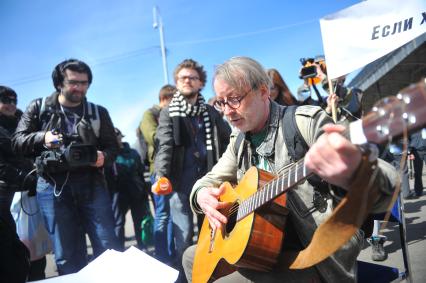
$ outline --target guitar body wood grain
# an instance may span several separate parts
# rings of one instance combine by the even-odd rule
[[[284,236],[285,221],[288,211],[285,207],[286,195],[282,195],[240,220],[236,221],[236,211],[238,207],[238,203],[248,198],[275,176],[267,172],[252,167],[247,172],[238,185],[234,189],[229,183],[225,183],[225,193],[220,197],[220,201],[233,204],[228,209],[221,211],[228,219],[228,223],[215,233],[213,241],[211,238],[212,233],[207,219],[205,219],[200,233],[195,256],[192,278],[193,283],[206,282],[217,279],[234,271],[236,267],[245,267],[261,271],[270,271],[276,263],[281,247]]]

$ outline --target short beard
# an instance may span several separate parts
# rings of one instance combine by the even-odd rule
[[[84,95],[74,95],[74,93],[72,92],[62,92],[63,95],[66,100],[72,103],[81,103],[83,101],[84,97]]]

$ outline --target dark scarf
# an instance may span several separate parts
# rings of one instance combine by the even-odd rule
[[[195,105],[188,103],[184,96],[179,93],[181,92],[176,92],[169,106],[169,115],[172,120],[173,126],[173,130],[174,140],[176,145],[182,145],[182,133],[181,128],[180,117],[192,117],[202,115],[205,128],[206,138],[206,146],[207,152],[208,168],[210,169],[214,163],[213,157],[212,134],[212,126],[209,114],[206,106],[204,97],[199,93]]]

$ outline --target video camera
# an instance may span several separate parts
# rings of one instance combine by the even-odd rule
[[[316,84],[320,82],[320,79],[316,76],[318,75],[317,70],[317,66],[321,67],[321,71],[327,74],[327,72],[325,62],[325,58],[322,56],[317,56],[314,58],[301,58],[300,61],[303,67],[302,67],[299,78],[302,79],[312,79],[308,81],[311,84]]]
[[[299,78],[308,80],[309,85],[315,86],[316,84],[321,83],[324,90],[328,92],[328,81],[326,80],[322,81],[318,76],[317,68],[319,67],[324,74],[327,75],[327,68],[325,62],[325,58],[320,55],[313,58],[301,58],[300,61],[303,66],[300,72]],[[347,94],[347,88],[342,85],[344,81],[336,80],[333,83],[333,93],[334,93],[341,98],[344,99]]]
[[[91,166],[97,161],[97,149],[95,145],[83,144],[79,135],[69,135],[63,134],[61,144],[65,145],[65,147],[55,149],[51,149],[43,152],[35,159],[36,166],[38,174],[49,173],[56,173],[70,171],[77,169]]]

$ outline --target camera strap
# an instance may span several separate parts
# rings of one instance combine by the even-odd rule
[[[71,118],[67,117],[67,123],[69,123],[68,126],[69,128],[68,129],[71,134],[76,134],[77,132],[77,121],[80,120],[76,115],[75,113],[74,116],[74,117],[70,119]]]
[[[324,105],[324,101],[321,95],[320,94],[318,89],[315,84],[312,84],[312,86],[318,99],[319,104],[322,108]]]
[[[81,118],[79,115],[74,112],[69,110],[65,110],[61,104],[60,106],[61,110],[64,115],[66,125],[68,133],[71,134],[76,134],[77,132],[77,126],[78,122],[82,119],[82,115]],[[84,104],[83,107],[83,116],[84,114],[85,110]]]

